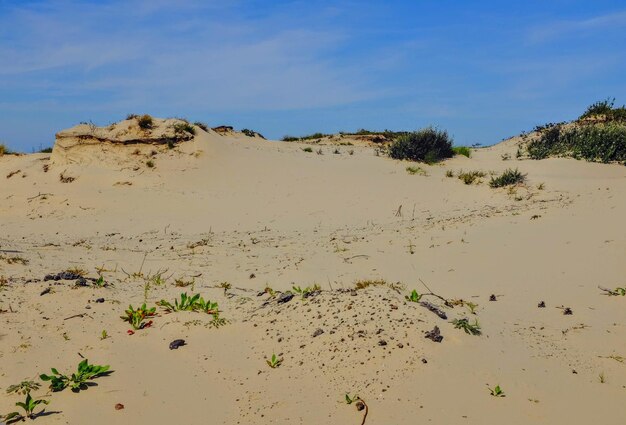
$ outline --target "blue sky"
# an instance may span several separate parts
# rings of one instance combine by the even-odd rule
[[[87,120],[103,126],[125,117],[129,113],[147,113],[161,117],[179,116],[216,125],[227,124],[256,130],[272,138],[316,132],[352,131],[360,128],[411,130],[434,124],[449,131],[458,144],[493,143],[542,123],[575,118],[593,101],[615,96],[618,104],[626,103],[626,5],[623,1],[529,0],[523,2],[386,0],[382,1],[236,1],[190,0],[30,1],[0,0],[0,140],[14,149],[26,151],[53,144],[55,132]]]

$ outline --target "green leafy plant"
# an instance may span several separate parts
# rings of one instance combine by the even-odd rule
[[[267,363],[269,367],[274,368],[272,369],[277,368],[282,364],[283,360],[283,358],[279,358],[275,355],[277,354],[273,354],[271,358],[266,360]]]
[[[107,339],[108,337],[109,339],[109,336],[106,330],[102,330],[100,339],[103,340]]]
[[[41,374],[40,377],[43,381],[50,381],[50,389],[53,391],[61,391],[69,386],[73,392],[77,392],[88,388],[90,381],[98,377],[107,375],[111,373],[109,365],[89,365],[87,358],[79,363],[76,373],[72,373],[69,377],[58,372],[58,370],[54,368],[51,369],[52,375]]]
[[[299,295],[303,298],[309,297],[312,294],[321,290],[321,288],[318,284],[314,284],[312,287],[308,287],[302,288],[299,286],[293,286],[292,288],[293,292]]]
[[[451,170],[446,170],[445,176],[449,178],[455,177],[454,176],[454,172]]]
[[[177,311],[192,311],[198,309],[198,301],[200,298],[200,294],[196,294],[190,297],[185,293],[180,293],[180,303],[178,299],[175,299],[173,304],[165,300],[162,300],[156,304],[163,307],[168,311],[172,312]]]
[[[105,281],[104,282],[104,278],[101,274],[95,282],[94,280],[94,285],[97,287],[103,287],[107,285]]]
[[[26,397],[24,402],[18,402],[14,404],[19,407],[20,407],[24,410],[24,414],[17,412],[12,412],[8,414],[3,416],[2,419],[8,424],[14,423],[18,421],[23,421],[25,418],[34,419],[43,412],[43,410],[35,414],[35,409],[41,404],[49,404],[49,400],[39,399],[34,399],[30,394],[30,392],[26,392]]]
[[[154,168],[155,166],[155,164],[153,160],[149,160],[146,162],[146,166],[149,168]]]
[[[471,302],[464,302],[464,305],[469,309],[470,313],[475,315],[476,313],[476,309],[478,306],[478,304]]]
[[[145,319],[156,316],[156,308],[152,308],[148,309],[145,302],[144,304],[136,309],[134,309],[131,304],[125,312],[125,316],[120,316],[121,319],[130,323],[135,330],[142,329],[146,326]]]
[[[31,392],[39,389],[41,385],[34,381],[23,381],[18,384],[11,385],[6,389],[7,394],[14,394],[25,395]]]
[[[504,392],[499,385],[497,385],[493,388],[488,387],[489,390],[491,395],[495,397],[505,397],[505,393]]]
[[[451,322],[456,329],[463,329],[467,334],[476,335],[481,335],[481,329],[477,319],[476,319],[472,325],[466,317],[461,319],[455,319]]]
[[[489,184],[493,188],[497,188],[501,187],[510,186],[522,183],[526,180],[526,175],[522,173],[517,169],[506,169],[500,176],[496,177],[492,177]]]
[[[409,294],[411,295],[405,296],[406,301],[414,302],[416,303],[420,301],[423,295],[418,293],[416,290],[414,290]]]
[[[309,153],[313,152],[312,148],[310,147],[306,147],[301,149],[304,150],[302,151]]]
[[[618,287],[614,290],[615,293],[622,296],[626,296],[626,288]]]

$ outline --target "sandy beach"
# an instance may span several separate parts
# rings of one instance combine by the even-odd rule
[[[35,423],[65,424],[158,423],[203,424],[431,424],[623,424],[626,417],[626,298],[600,289],[626,287],[626,166],[594,163],[567,158],[516,159],[519,137],[432,165],[420,163],[416,173],[406,172],[411,163],[380,155],[370,143],[320,143],[307,153],[308,143],[270,141],[233,132],[222,134],[196,127],[194,135],[171,147],[150,140],[92,144],[79,127],[60,133],[52,153],[0,156],[0,389],[30,379],[43,384],[35,394],[51,402]],[[52,368],[71,373],[84,358],[114,371],[77,394],[68,389],[52,393],[38,377]],[[195,294],[219,304],[219,316],[199,311],[169,311],[157,302],[180,300],[180,293]],[[135,308],[145,303],[157,311],[140,330],[120,318],[130,303]],[[526,183],[506,188],[490,188],[489,179],[509,168],[526,174]],[[486,173],[471,185],[456,177],[461,170]],[[480,335],[465,332],[451,323],[456,319],[480,326]],[[17,397],[1,392],[0,413],[10,412]],[[346,395],[363,400],[362,411],[346,402]],[[54,276],[68,270],[81,276],[55,280]],[[425,338],[437,326],[443,339]],[[175,339],[184,339],[185,346],[169,349]],[[160,120],[158,129],[177,124]],[[497,385],[504,397],[490,394]],[[273,353],[281,363],[269,366]],[[422,297],[411,301],[412,290]]]

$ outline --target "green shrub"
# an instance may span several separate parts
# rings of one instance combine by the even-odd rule
[[[604,117],[608,121],[626,121],[626,107],[623,106],[619,107],[614,107],[615,99],[607,98],[608,99],[596,102],[589,106],[579,119],[595,117]]]
[[[153,125],[153,119],[150,115],[146,114],[145,114],[140,117],[137,117],[137,121],[140,128],[145,130],[152,129]]]
[[[4,144],[0,144],[0,157],[4,155],[9,153],[9,149]]]
[[[281,141],[290,142],[301,140],[297,137],[295,137],[287,135],[281,139]]]
[[[423,176],[427,176],[428,175],[426,171],[420,167],[408,166],[407,168],[406,166],[406,170],[410,175],[414,175],[418,174]]]
[[[41,149],[40,148],[39,153],[51,153],[53,148],[52,147],[48,147],[46,148]]]
[[[469,147],[463,146],[455,146],[457,147],[452,147],[452,149],[455,155],[462,155],[467,157],[468,158],[472,157],[471,156],[471,151]]]
[[[189,123],[185,121],[182,121],[184,122],[174,124],[173,127],[176,135],[180,136],[184,136],[186,132],[187,133],[193,135],[197,134],[196,133],[194,126]]]
[[[529,143],[527,149],[531,159],[541,159],[551,156],[567,156],[584,159],[589,161],[606,163],[615,161],[626,162],[626,124],[616,121],[612,122],[589,124],[574,126],[567,128],[560,124],[543,131],[540,138]]]
[[[396,138],[389,148],[389,156],[395,159],[406,159],[416,161],[422,161],[428,163],[434,163],[446,158],[452,157],[454,153],[452,149],[452,139],[446,131],[429,127],[418,131],[401,135]]]
[[[492,177],[489,184],[491,188],[496,188],[518,184],[524,182],[526,178],[526,175],[521,173],[518,169],[506,169],[500,176],[496,177]]]
[[[310,147],[306,147],[301,149],[304,150],[302,151],[309,153],[313,152],[312,148]]]

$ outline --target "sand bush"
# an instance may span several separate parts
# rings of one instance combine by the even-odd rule
[[[454,154],[452,147],[452,139],[445,130],[439,130],[433,127],[429,127],[418,131],[405,134],[398,136],[389,147],[389,156],[395,159],[405,159],[430,163],[434,163],[446,158],[451,158]]]

